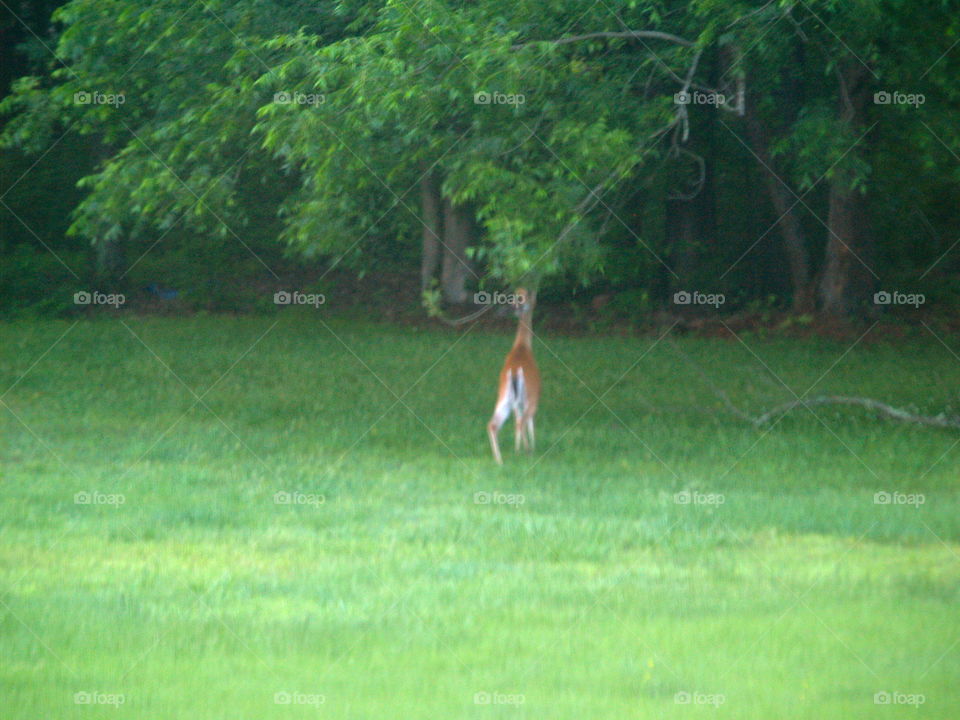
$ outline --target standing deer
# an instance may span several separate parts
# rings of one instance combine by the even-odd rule
[[[534,420],[540,395],[541,384],[539,371],[533,356],[532,345],[532,316],[536,295],[520,287],[516,293],[515,307],[519,321],[514,343],[500,373],[497,400],[492,417],[487,427],[493,453],[496,463],[503,465],[498,440],[499,430],[513,412],[515,420],[515,438],[516,450],[520,452],[521,446],[530,451],[534,446]]]

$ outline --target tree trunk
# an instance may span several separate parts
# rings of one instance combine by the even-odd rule
[[[98,280],[112,290],[123,274],[127,269],[126,256],[124,242],[119,239],[104,239],[95,244],[96,256],[96,272]]]
[[[830,237],[827,242],[826,259],[820,284],[820,307],[825,314],[839,317],[850,314],[853,309],[854,298],[850,287],[851,273],[854,263],[859,263],[856,257],[857,237],[858,196],[853,191],[842,189],[837,182],[830,186],[830,210],[827,216],[827,225],[830,231]]]
[[[853,188],[852,178],[849,172],[836,171],[830,182],[829,210],[827,222],[828,230],[824,269],[819,288],[819,299],[822,312],[828,316],[841,317],[851,314],[858,305],[864,304],[872,289],[872,272],[864,263],[873,256],[872,236],[868,230],[864,196]],[[862,66],[849,62],[845,67],[838,68],[840,120],[857,131],[870,88],[866,82],[866,73]]]
[[[665,223],[666,238],[670,252],[670,265],[676,276],[671,276],[670,293],[670,301],[676,292],[699,290],[705,292],[709,289],[696,287],[696,282],[698,231],[698,215],[695,200],[667,198],[665,210],[666,214]],[[678,311],[684,308],[673,308]]]
[[[421,292],[428,290],[435,275],[440,261],[440,238],[442,231],[441,205],[442,201],[438,179],[433,172],[429,172],[421,179],[421,207],[423,218],[423,229],[421,271]]]
[[[869,297],[872,287],[871,276],[862,265],[871,254],[867,245],[869,234],[864,232],[865,216],[863,195],[839,182],[833,182],[830,189],[829,208],[827,222],[830,236],[826,245],[824,270],[819,289],[821,311],[826,315],[837,317],[848,316]]]
[[[813,312],[815,286],[810,274],[810,265],[804,235],[794,205],[795,201],[789,191],[778,178],[769,149],[769,143],[766,130],[749,98],[745,101],[744,116],[748,137],[753,151],[759,159],[765,187],[778,219],[790,270],[790,279],[793,296],[793,311],[800,314]]]
[[[445,199],[443,205],[443,237],[444,250],[441,277],[442,294],[445,302],[455,304],[463,304],[467,302],[466,282],[469,269],[466,254],[473,232],[473,221],[470,211],[463,206],[455,206]]]

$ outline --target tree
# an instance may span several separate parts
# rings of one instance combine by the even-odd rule
[[[199,232],[233,237],[239,241],[247,215],[238,190],[244,174],[268,186],[282,185],[285,169],[259,148],[252,134],[256,109],[265,101],[254,88],[254,81],[264,73],[264,64],[277,60],[260,47],[268,38],[307,25],[319,33],[342,33],[344,20],[337,21],[331,9],[305,2],[291,3],[247,2],[240,7],[217,1],[189,6],[163,0],[136,2],[75,0],[58,9],[53,17],[61,27],[45,76],[27,76],[17,81],[1,110],[15,114],[3,130],[5,144],[40,150],[67,127],[101,142],[104,161],[80,182],[87,195],[75,211],[71,232],[97,243],[121,243],[155,229],[164,233],[183,221]]]
[[[238,236],[245,212],[237,190],[241,171],[275,184],[287,173],[296,183],[282,204],[286,241],[303,252],[345,254],[369,236],[384,237],[382,221],[421,225],[422,219],[402,188],[417,188],[424,167],[436,175],[446,207],[451,244],[445,273],[451,293],[463,297],[455,267],[466,266],[467,239],[476,223],[485,239],[472,253],[490,275],[508,280],[557,273],[571,267],[590,273],[600,252],[590,224],[604,193],[656,153],[651,146],[679,121],[669,95],[683,84],[695,43],[668,32],[657,3],[621,7],[627,22],[639,22],[642,31],[590,32],[608,25],[609,15],[504,3],[464,6],[432,2],[337,5],[213,2],[185,9],[178,3],[156,1],[128,3],[73,0],[55,15],[64,28],[55,49],[61,63],[47,78],[23,78],[3,107],[20,113],[6,131],[7,142],[47,136],[55,123],[75,122],[83,132],[97,134],[110,150],[109,159],[82,183],[88,194],[76,212],[72,231],[101,242],[186,221],[202,231]],[[653,72],[652,92],[637,93],[632,81],[641,72]],[[105,96],[123,96],[123,103],[100,102]]]
[[[795,309],[809,308],[813,287],[809,278],[808,245],[795,209],[804,208],[814,216],[825,232],[824,253],[816,290],[819,309],[829,316],[847,316],[867,302],[877,279],[875,240],[868,211],[873,152],[873,131],[878,122],[892,120],[891,109],[873,104],[874,93],[889,88],[912,88],[912,93],[937,92],[946,96],[955,95],[946,62],[933,72],[939,52],[931,55],[927,39],[956,32],[956,19],[947,3],[930,3],[923,13],[916,12],[913,5],[897,0],[879,3],[818,0],[800,3],[784,1],[755,8],[736,3],[725,9],[733,46],[752,49],[731,62],[748,81],[747,131],[756,154],[764,168],[767,187],[783,231],[793,279]],[[807,196],[823,180],[829,187],[825,221]],[[703,3],[701,10],[717,11],[716,2]],[[785,69],[780,75],[769,72],[770,67]],[[778,128],[771,139],[770,127]]]

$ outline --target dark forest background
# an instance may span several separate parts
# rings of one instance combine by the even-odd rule
[[[850,319],[953,313],[960,301],[960,122],[956,77],[960,74],[960,8],[952,2],[629,2],[610,8],[551,3],[278,3],[255,1],[188,4],[182,2],[12,2],[1,20],[4,147],[0,153],[0,311],[9,316],[85,312],[72,301],[78,289],[125,293],[124,311],[270,312],[277,289],[313,291],[380,313],[423,315],[422,298],[457,315],[477,291],[539,281],[542,301],[581,315],[645,323],[659,314],[714,310],[676,304],[677,293],[723,294],[722,312]]]

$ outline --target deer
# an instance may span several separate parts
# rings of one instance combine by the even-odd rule
[[[503,465],[498,439],[499,430],[513,413],[515,422],[515,450],[520,453],[521,447],[532,452],[535,443],[534,420],[540,396],[541,382],[539,371],[532,350],[532,315],[535,303],[535,293],[519,287],[515,295],[514,307],[518,318],[518,325],[513,346],[507,355],[500,374],[496,404],[487,428],[494,458],[498,465]]]

